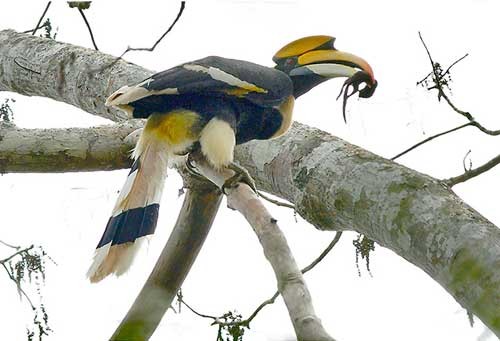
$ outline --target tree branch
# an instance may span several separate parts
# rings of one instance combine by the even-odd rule
[[[25,253],[34,248],[34,245],[32,245],[26,248],[22,249],[21,249],[17,251],[13,254],[4,259],[0,259],[0,264],[4,264],[13,258],[20,254]]]
[[[422,145],[434,139],[447,134],[450,133],[454,132],[463,128],[469,126],[473,125],[473,122],[469,122],[467,123],[459,126],[449,130],[436,134],[425,139],[409,148],[393,157],[390,159],[393,161],[402,156]]]
[[[453,103],[444,90],[443,83],[443,77],[448,74],[451,68],[457,63],[465,58],[469,54],[467,54],[460,58],[449,66],[445,72],[441,72],[441,69],[438,69],[439,64],[434,62],[432,58],[431,54],[420,32],[419,33],[419,37],[425,49],[432,67],[432,73],[434,76],[433,80],[434,84],[432,88],[438,89],[438,99],[443,98],[454,111],[463,116],[467,118],[471,124],[476,127],[484,133],[490,135],[495,136],[500,135],[500,130],[491,130],[486,128],[476,121],[474,117],[468,112],[464,111],[460,109]],[[429,75],[424,78],[423,82],[424,81]]]
[[[113,108],[108,108],[104,104],[107,97],[118,88],[124,85],[135,83],[150,76],[153,72],[123,60],[117,61],[113,66],[109,67],[116,57],[85,48],[59,42],[49,39],[18,33],[12,30],[2,30],[0,34],[0,64],[2,68],[0,79],[0,91],[14,91],[25,96],[42,96],[70,104],[90,113],[115,121],[122,121],[128,119],[127,115]],[[96,73],[81,72],[90,68],[97,68],[105,66],[102,72]],[[60,66],[62,61],[69,61],[64,65]]]
[[[12,282],[15,284],[20,299],[25,298],[32,309],[33,317],[33,325],[27,329],[28,339],[32,340],[37,333],[41,341],[43,335],[47,335],[51,330],[48,324],[48,315],[42,300],[41,285],[45,280],[45,257],[52,259],[45,253],[41,247],[35,248],[34,245],[21,249],[20,247],[14,247],[6,243],[1,243],[18,250],[8,257],[0,260],[0,264],[3,268]],[[27,283],[34,284],[39,303],[35,304],[23,287]]]
[[[285,237],[277,224],[277,220],[272,217],[255,193],[248,185],[241,183],[236,187],[227,189],[227,198],[228,206],[237,210],[244,216],[252,227],[260,242],[266,258],[273,268],[277,281],[278,289],[287,307],[298,340],[305,341],[333,341],[332,337],[326,332],[314,310],[308,288],[302,275],[289,248]],[[225,181],[234,175],[233,171],[227,170],[215,171],[199,153],[193,156],[197,169],[221,189]]]
[[[46,27],[50,25],[50,22],[49,21],[45,21],[42,25],[39,26],[36,30]],[[28,30],[21,32],[24,33],[31,33],[35,31],[35,29],[30,29],[32,30]]]
[[[89,74],[105,71],[107,68],[111,67],[124,57],[128,52],[133,51],[144,51],[153,52],[156,47],[163,39],[174,27],[182,15],[185,7],[185,1],[181,1],[181,5],[178,13],[176,17],[172,23],[166,31],[162,35],[153,45],[152,47],[146,48],[136,48],[128,46],[124,52],[118,57],[117,57],[112,61],[109,64],[97,67],[89,68],[88,71]]]
[[[449,74],[450,70],[458,63],[460,62],[467,57],[468,57],[469,54],[467,52],[466,54],[456,60],[451,64],[450,65],[441,76],[441,78],[442,78],[448,74]]]
[[[174,27],[182,15],[183,12],[185,8],[185,1],[181,1],[181,5],[178,13],[176,17],[172,23],[169,27],[162,35],[153,45],[152,47],[147,48],[143,47],[141,48],[127,47],[126,51],[120,56],[122,57],[127,53],[130,51],[149,51],[149,52],[153,51],[162,40]]]
[[[128,135],[143,126],[141,121],[135,120],[115,125],[86,128],[56,129],[24,129],[6,124],[0,124],[0,173],[21,172],[59,172],[109,170],[129,167],[131,163],[129,156],[137,137],[126,139]]]
[[[92,43],[93,43],[94,49],[98,51],[99,50],[96,44],[92,30],[90,25],[84,13],[83,9],[79,8],[77,8],[84,21],[90,35]]]
[[[188,187],[182,208],[175,226],[153,270],[129,311],[112,336],[110,340],[148,340],[155,330],[164,314],[171,305],[172,301],[187,275],[199,252],[207,236],[219,207],[222,196],[220,190],[207,181],[203,183],[193,179]]]
[[[458,176],[450,178],[442,181],[451,187],[459,183],[461,183],[471,179],[489,170],[500,163],[500,154],[481,166],[471,170],[467,170],[462,174]]]
[[[52,1],[48,1],[48,2],[43,12],[36,25],[34,29],[29,31],[26,31],[26,33],[31,32],[32,35],[35,35],[38,29],[41,28],[40,25],[48,10],[50,6]]]
[[[2,244],[7,247],[12,248],[16,250],[18,250],[22,247],[18,246],[15,246],[5,242],[1,240],[0,239],[0,244]]]

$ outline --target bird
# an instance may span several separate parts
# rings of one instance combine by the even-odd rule
[[[340,92],[344,94],[343,112],[345,121],[345,107],[348,98],[357,93],[364,98],[372,97],[377,85],[372,68],[364,59],[353,54],[337,50],[334,46],[335,38],[327,35],[316,35],[295,40],[279,49],[273,57],[274,67],[267,67],[246,61],[213,56],[185,63],[155,74],[134,85],[121,87],[108,97],[106,106],[118,108],[133,118],[147,119],[144,127],[132,154],[133,163],[96,250],[87,275],[91,282],[97,282],[111,274],[118,276],[126,272],[142,242],[155,231],[160,200],[169,164],[198,149],[215,169],[231,169],[237,174],[226,186],[234,186],[237,181],[252,182],[245,174],[245,170],[234,162],[233,153],[235,146],[253,140],[266,140],[276,138],[286,133],[292,124],[292,113],[295,100],[319,84],[332,78],[347,77]]]

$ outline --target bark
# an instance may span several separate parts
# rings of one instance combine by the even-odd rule
[[[111,338],[111,340],[148,340],[155,330],[164,314],[171,304],[197,256],[209,232],[221,201],[222,196],[219,190],[210,183],[200,184],[199,181],[190,185],[187,191],[182,208],[175,226],[153,270],[131,308]]]
[[[236,159],[250,172],[261,188],[295,203],[300,214],[317,228],[325,230],[356,230],[392,250],[426,272],[439,283],[464,307],[480,318],[496,335],[500,336],[500,243],[500,229],[463,202],[442,182],[377,156],[318,130],[295,123],[290,132],[285,136],[277,140],[249,143],[237,148]],[[70,91],[64,91],[60,97],[55,82],[44,74],[34,82],[29,82],[29,77],[38,77],[13,62],[22,55],[24,62],[43,60],[48,64],[52,53],[64,58],[63,50],[75,47],[3,30],[0,34],[0,89],[50,97],[73,104],[94,114],[119,120],[119,116],[109,114],[102,105],[105,96],[121,84],[138,82],[150,71],[121,62],[111,69],[100,73],[98,79],[72,75],[82,73],[76,68],[66,68],[68,79],[77,78],[79,87],[71,89],[78,92],[79,99],[68,100]],[[87,61],[95,60],[102,64],[102,53],[84,49]]]
[[[117,125],[88,128],[53,129],[22,129],[10,124],[0,124],[0,173],[21,172],[62,172],[108,170],[129,167],[131,163],[129,156],[135,142],[134,138],[126,138],[130,134],[142,126],[142,121],[130,121]]]
[[[123,60],[116,61],[116,57],[85,48],[55,41],[56,40],[18,33],[12,30],[2,30],[0,34],[0,91],[11,91],[28,96],[42,96],[73,105],[87,112],[115,121],[121,121],[127,118],[124,113],[112,108],[104,107],[105,99],[115,90],[124,85],[134,83],[150,76],[153,72]]]

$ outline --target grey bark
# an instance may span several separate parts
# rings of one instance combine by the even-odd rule
[[[12,30],[2,30],[0,34],[0,91],[11,91],[28,96],[42,96],[73,105],[87,112],[115,121],[120,121],[127,118],[124,113],[112,108],[104,107],[105,99],[115,90],[126,84],[131,84],[150,76],[153,72],[123,60],[116,61],[116,57],[85,48],[44,38],[18,33]]]
[[[295,123],[290,132],[282,138],[270,141],[249,143],[237,148],[236,159],[248,169],[261,188],[295,203],[300,214],[317,228],[325,230],[356,230],[395,252],[426,272],[439,283],[464,307],[480,318],[500,338],[500,229],[487,220],[461,200],[442,182],[375,155],[316,129]],[[75,76],[82,72],[75,68],[67,69],[66,80],[78,78],[78,98],[69,102],[66,90],[60,97],[56,89],[58,85],[48,77],[41,77],[35,82],[29,83],[30,73],[13,62],[21,54],[26,62],[43,58],[48,62],[57,54],[63,60],[65,45],[8,31],[1,31],[0,39],[0,89],[50,97],[73,104],[91,113],[116,120],[121,118],[105,110],[102,104],[103,98],[115,88],[108,84],[118,85],[140,81],[149,71],[134,65],[119,63],[111,70],[105,70],[97,79]],[[109,57],[86,49],[87,61],[95,60],[102,64],[102,60]],[[35,50],[45,55],[35,57]]]
[[[60,172],[110,170],[127,167],[131,164],[129,156],[136,139],[126,137],[131,133],[142,126],[142,121],[134,120],[121,123],[117,125],[103,126],[92,128],[46,129],[22,129],[10,124],[0,123],[0,173],[19,172]]]

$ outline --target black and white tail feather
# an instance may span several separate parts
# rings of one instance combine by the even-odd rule
[[[167,172],[169,149],[167,145],[153,135],[143,133],[140,138],[134,150],[133,155],[134,162],[129,174],[110,217],[103,235],[95,251],[93,262],[88,271],[87,275],[91,282],[97,282],[111,274],[118,276],[126,272],[129,268],[140,246],[147,237],[154,233],[158,216],[159,204]]]

